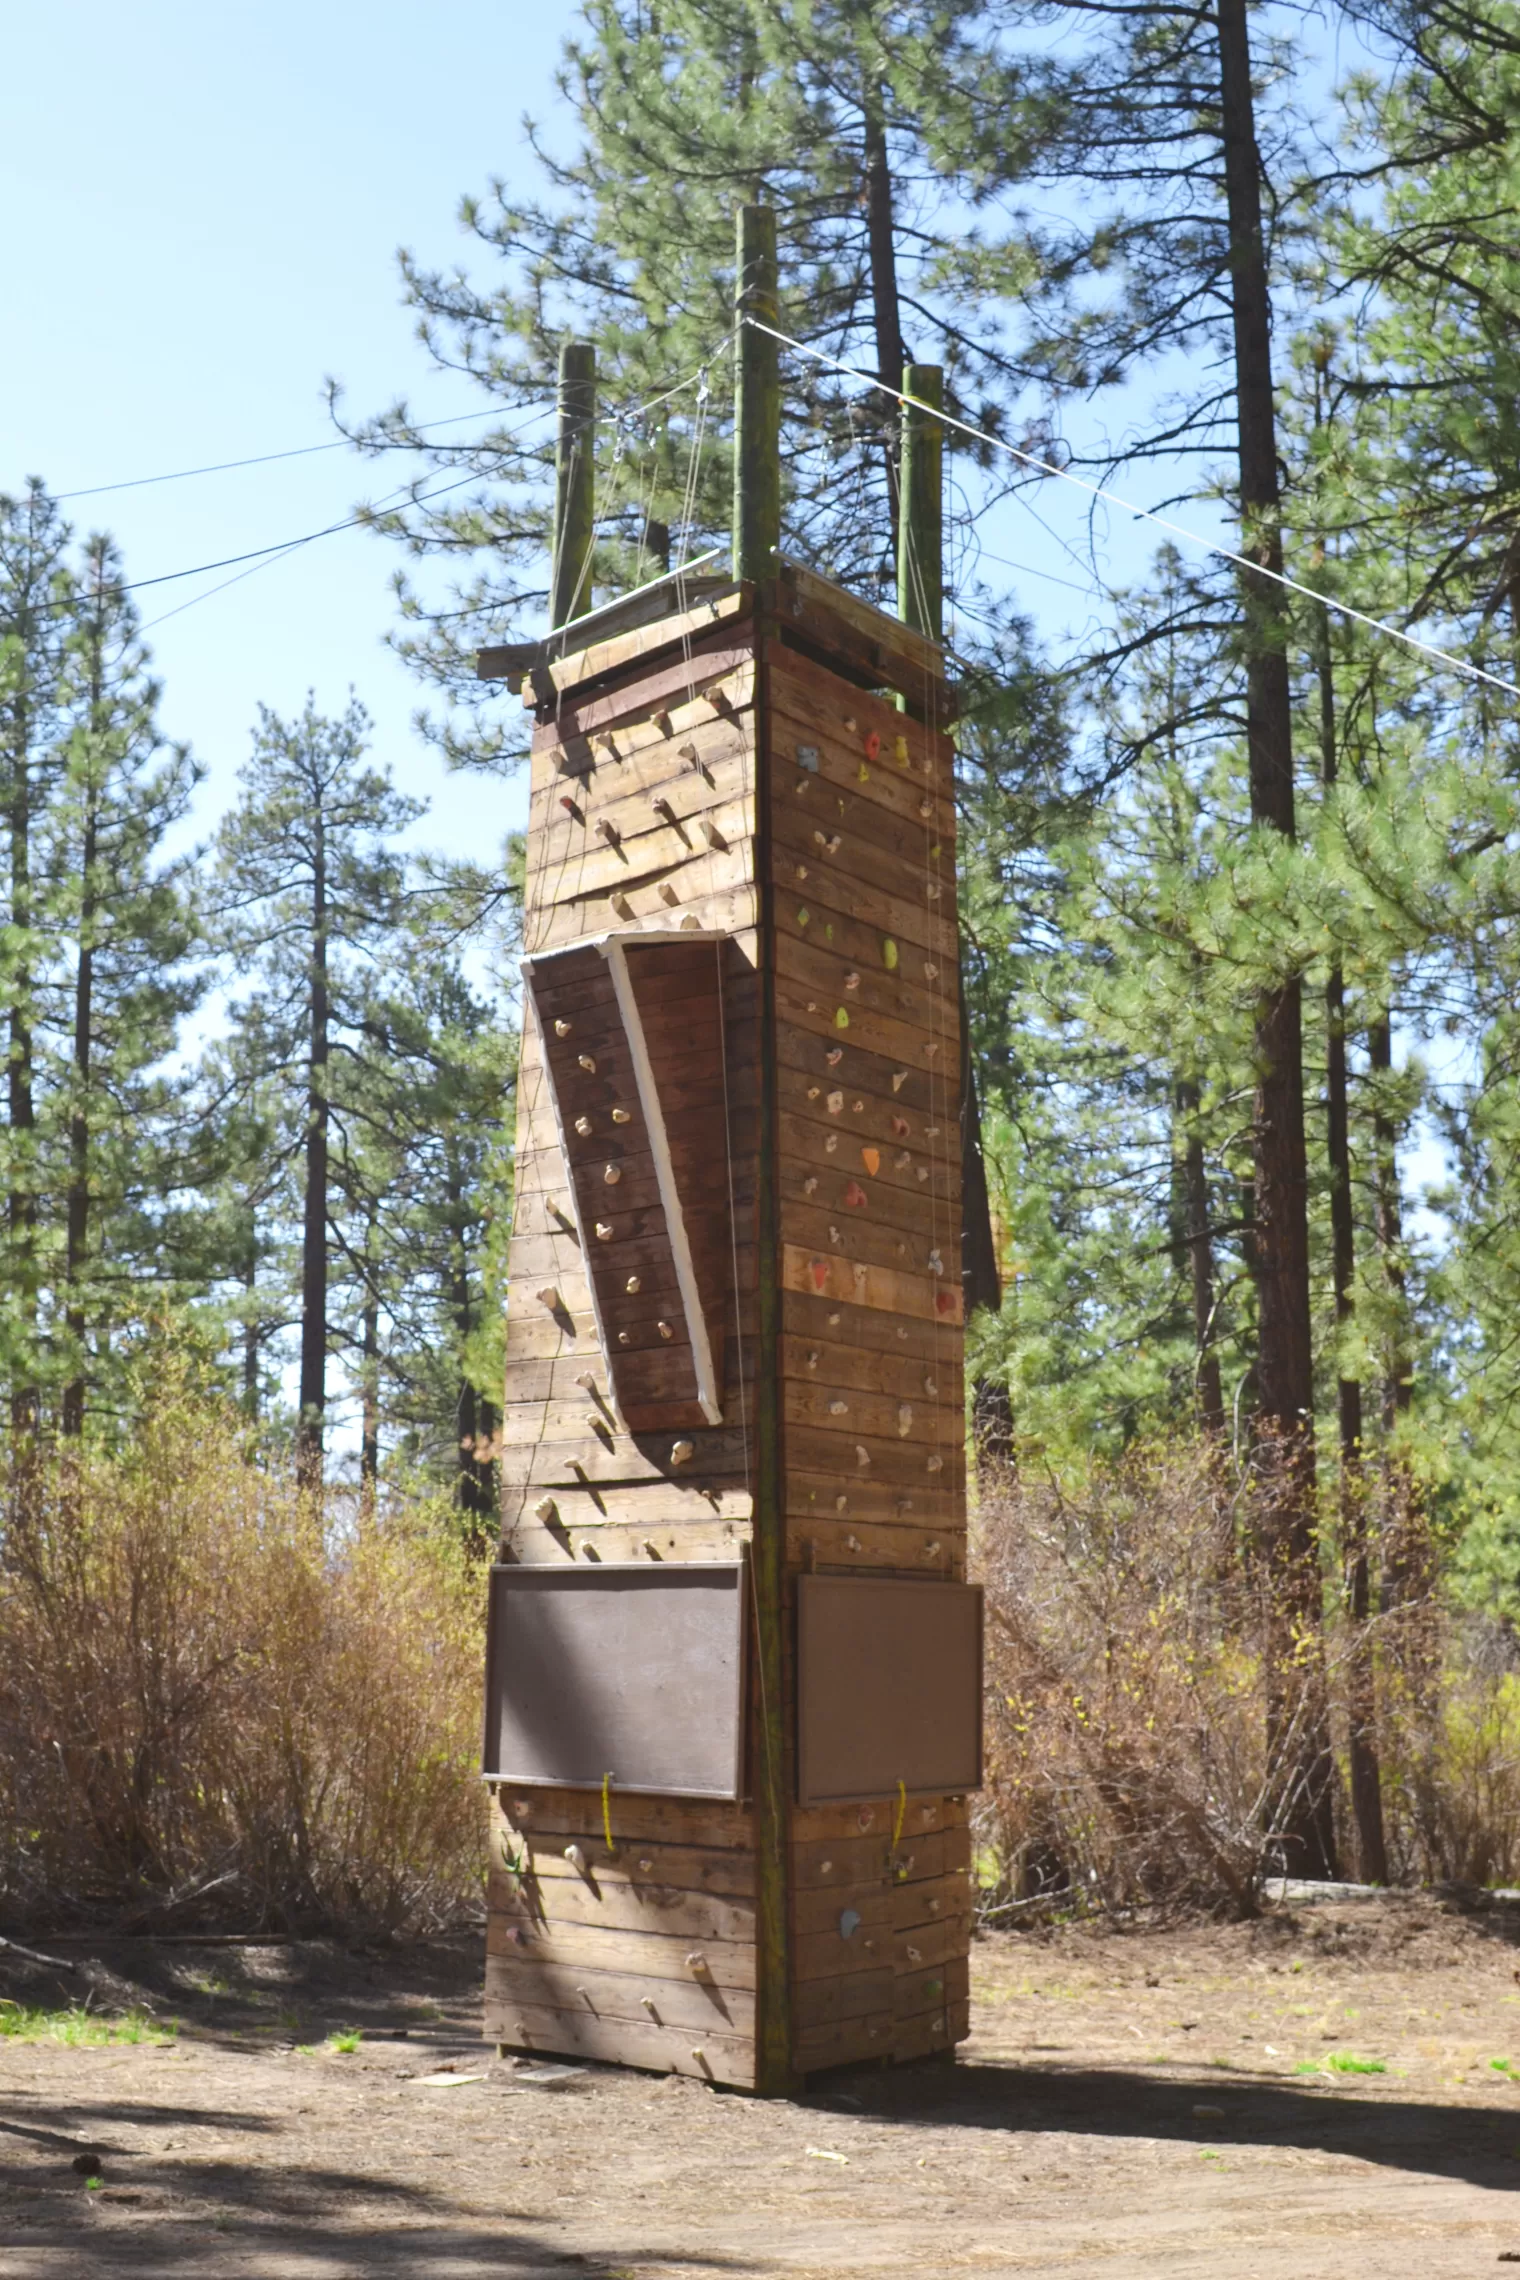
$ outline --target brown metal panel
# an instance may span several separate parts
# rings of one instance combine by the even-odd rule
[[[488,1622],[488,1674],[483,1769],[488,1778],[520,1783],[599,1789],[609,1773],[613,1791],[735,1798],[742,1793],[745,1587],[743,1563],[643,1563],[569,1568],[506,1566],[492,1570]]]
[[[909,1793],[976,1789],[981,1781],[982,1592],[979,1587],[936,1580],[806,1575],[798,1577],[798,1785],[801,1804],[894,1795],[902,1783]]]

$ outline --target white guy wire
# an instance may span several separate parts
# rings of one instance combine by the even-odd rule
[[[946,412],[918,402],[878,378],[791,337],[746,313],[741,321],[810,359],[887,395],[902,406],[910,403],[968,436],[1034,470],[1064,482],[1238,566],[1393,639],[1471,678],[1520,698],[1520,687],[1400,628],[1250,559],[1216,540],[1211,540],[1155,511],[1134,504],[1103,485],[1089,481],[1004,441]]]

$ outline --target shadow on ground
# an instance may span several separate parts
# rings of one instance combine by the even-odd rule
[[[1401,2098],[1391,2089],[1364,2096],[1329,2083],[1316,2089],[1259,2079],[1243,2084],[1201,2067],[1191,2080],[1164,2079],[1140,2069],[1059,2068],[977,2057],[954,2065],[935,2059],[890,2073],[843,2071],[808,2100],[906,2126],[1030,2133],[1072,2133],[1095,2139],[1164,2140],[1311,2150],[1495,2189],[1520,2192],[1520,2112]]]

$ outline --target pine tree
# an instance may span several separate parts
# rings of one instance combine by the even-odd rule
[[[190,896],[193,857],[165,860],[161,842],[185,816],[199,773],[184,748],[168,744],[157,724],[158,687],[149,677],[117,550],[107,537],[92,537],[83,548],[67,656],[70,720],[55,797],[43,823],[50,926],[58,961],[48,998],[57,1051],[49,1088],[60,1139],[63,1241],[58,1272],[54,1372],[62,1381],[58,1423],[66,1436],[79,1436],[108,1356],[152,1289],[165,1310],[181,1299],[184,1267],[171,1223],[174,1201],[190,1184],[180,1085],[164,1073],[183,1019],[200,996],[201,981],[189,963],[198,940]]]
[[[394,840],[424,812],[420,803],[396,793],[387,773],[363,765],[369,718],[354,698],[339,719],[323,718],[310,698],[300,719],[289,722],[262,708],[252,755],[239,776],[244,792],[218,834],[219,941],[239,977],[252,977],[252,992],[235,1006],[262,1051],[242,1056],[249,1077],[283,1090],[299,1140],[300,1235],[297,1292],[299,1359],[296,1442],[298,1471],[309,1484],[321,1478],[327,1400],[333,1129],[363,1067],[367,1046],[365,1022],[376,967],[390,952],[405,911],[403,866]]]

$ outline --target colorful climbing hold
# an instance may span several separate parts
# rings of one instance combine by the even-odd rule
[[[882,943],[882,961],[888,971],[896,971],[899,963],[899,951],[895,940],[887,936]]]

